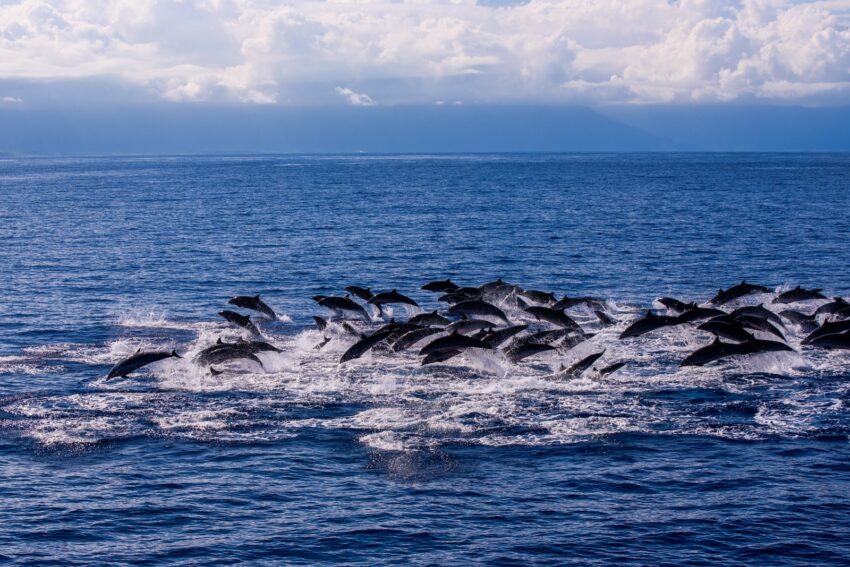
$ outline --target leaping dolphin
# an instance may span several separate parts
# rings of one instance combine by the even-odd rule
[[[527,342],[527,343],[509,347],[504,351],[507,357],[512,363],[516,363],[526,358],[545,352],[550,352],[558,349],[554,346],[543,344]]]
[[[538,320],[548,322],[559,327],[581,331],[580,325],[570,317],[566,313],[564,308],[552,308],[540,306],[525,307],[525,311],[536,318]]]
[[[773,303],[790,303],[823,299],[827,298],[820,293],[823,289],[803,289],[798,285],[796,288],[789,290],[778,295],[773,301]]]
[[[770,341],[754,339],[741,343],[725,343],[716,338],[712,343],[693,352],[681,363],[681,366],[703,366],[711,362],[732,356],[753,354],[764,352],[793,351],[793,349],[786,344],[775,341]]]
[[[846,350],[850,349],[850,331],[845,331],[847,332],[830,334],[821,336],[811,341],[810,344],[814,346],[831,350]]]
[[[372,289],[351,285],[344,288],[344,292],[345,291],[359,298],[364,301],[368,301],[375,295],[370,291]]]
[[[464,315],[470,317],[479,316],[488,317],[492,317],[500,320],[506,324],[511,324],[505,313],[497,307],[485,301],[478,299],[471,299],[454,304],[448,310],[448,314],[455,316]]]
[[[228,301],[228,303],[245,309],[249,309],[263,314],[273,320],[277,320],[277,315],[266,303],[261,300],[259,295],[253,296],[240,296],[234,297]]]
[[[720,289],[716,295],[707,302],[714,305],[722,305],[744,296],[760,293],[767,293],[772,290],[764,286],[752,284],[742,281],[741,283],[724,290]]]
[[[347,297],[325,296],[317,296],[316,300],[319,305],[334,312],[344,318],[346,313],[356,316],[366,321],[371,321],[371,319],[366,311],[363,307]]]
[[[604,355],[605,351],[604,349],[603,351],[591,354],[577,362],[568,368],[562,368],[555,378],[559,379],[578,378],[600,358]]]
[[[127,358],[115,364],[106,377],[107,380],[116,377],[125,377],[130,373],[142,367],[161,360],[172,357],[181,358],[174,349],[171,352],[163,351],[141,352],[139,351]]]
[[[418,304],[412,299],[400,293],[395,289],[390,290],[392,291],[379,293],[375,295],[366,302],[369,304],[374,305],[380,309],[382,305],[393,304],[404,304],[418,307]]]
[[[250,319],[250,317],[228,310],[224,310],[217,313],[222,317],[229,322],[245,329],[255,335],[261,335],[259,330]]]
[[[410,318],[408,322],[414,324],[433,327],[443,327],[448,326],[451,322],[450,320],[437,313],[437,311],[433,311],[431,312],[423,313]]]
[[[427,291],[443,293],[447,293],[459,288],[460,287],[450,280],[452,279],[448,279],[444,280],[437,280],[429,282],[423,285],[420,289]]]
[[[491,346],[485,342],[471,337],[465,336],[455,332],[450,335],[436,339],[421,349],[419,353],[420,356],[449,351],[461,351],[470,348],[476,348],[492,350]]]

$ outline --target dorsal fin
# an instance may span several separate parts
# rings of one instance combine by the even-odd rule
[[[255,301],[256,300],[259,300],[260,299],[260,295],[258,294],[254,296]]]
[[[219,337],[216,344],[223,344],[222,338],[220,337]]]
[[[141,347],[137,348],[137,349],[134,354],[137,354],[141,352]]]

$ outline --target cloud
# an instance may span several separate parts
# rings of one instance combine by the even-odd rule
[[[20,97],[9,96],[5,96],[1,98],[0,97],[0,101],[4,104],[19,104],[23,103],[23,99],[19,98]]]
[[[771,0],[533,0],[527,2],[456,0],[330,0],[321,2],[302,0],[107,0],[95,3],[79,0],[23,0],[0,2],[0,80],[60,82],[83,79],[110,79],[144,88],[156,99],[187,102],[226,101],[259,104],[338,104],[340,96],[349,104],[391,104],[454,100],[474,102],[686,103],[748,101],[847,102],[850,84],[850,0],[801,1]]]
[[[358,93],[349,88],[336,87],[335,92],[346,99],[350,105],[357,106],[373,106],[377,103],[367,94],[363,93]]]

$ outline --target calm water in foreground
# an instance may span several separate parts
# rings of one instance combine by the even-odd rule
[[[421,369],[415,355],[370,355],[341,367],[337,362],[346,340],[338,336],[321,352],[311,316],[322,313],[309,297],[355,284],[397,289],[436,309],[435,296],[418,290],[426,280],[447,276],[472,286],[500,277],[532,288],[605,297],[623,325],[663,294],[701,301],[743,278],[780,290],[790,285],[818,286],[831,296],[850,294],[850,155],[692,155],[284,156],[0,160],[0,562],[225,564],[233,561],[368,564],[525,563],[742,565],[846,564],[850,549],[850,354],[799,348],[799,332],[788,330],[797,352],[682,371],[678,364],[686,354],[710,341],[706,334],[681,328],[622,343],[606,328],[597,332],[608,361],[628,360],[628,366],[606,378],[554,383],[546,378],[573,354],[535,358],[514,366],[492,355]],[[248,363],[215,377],[189,360],[203,346],[238,334],[215,315],[233,295],[259,293],[283,318],[262,330],[284,353],[263,358],[265,372]],[[112,363],[140,348],[174,348],[188,356],[152,366],[125,379],[103,380]]]

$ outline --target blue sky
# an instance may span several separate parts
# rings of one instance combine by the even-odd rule
[[[846,107],[850,101],[850,0],[528,0],[447,0],[275,1],[263,0],[0,0],[0,117],[59,109],[158,108],[164,105],[210,108],[253,108],[446,106],[578,106],[596,109],[678,107]]]

